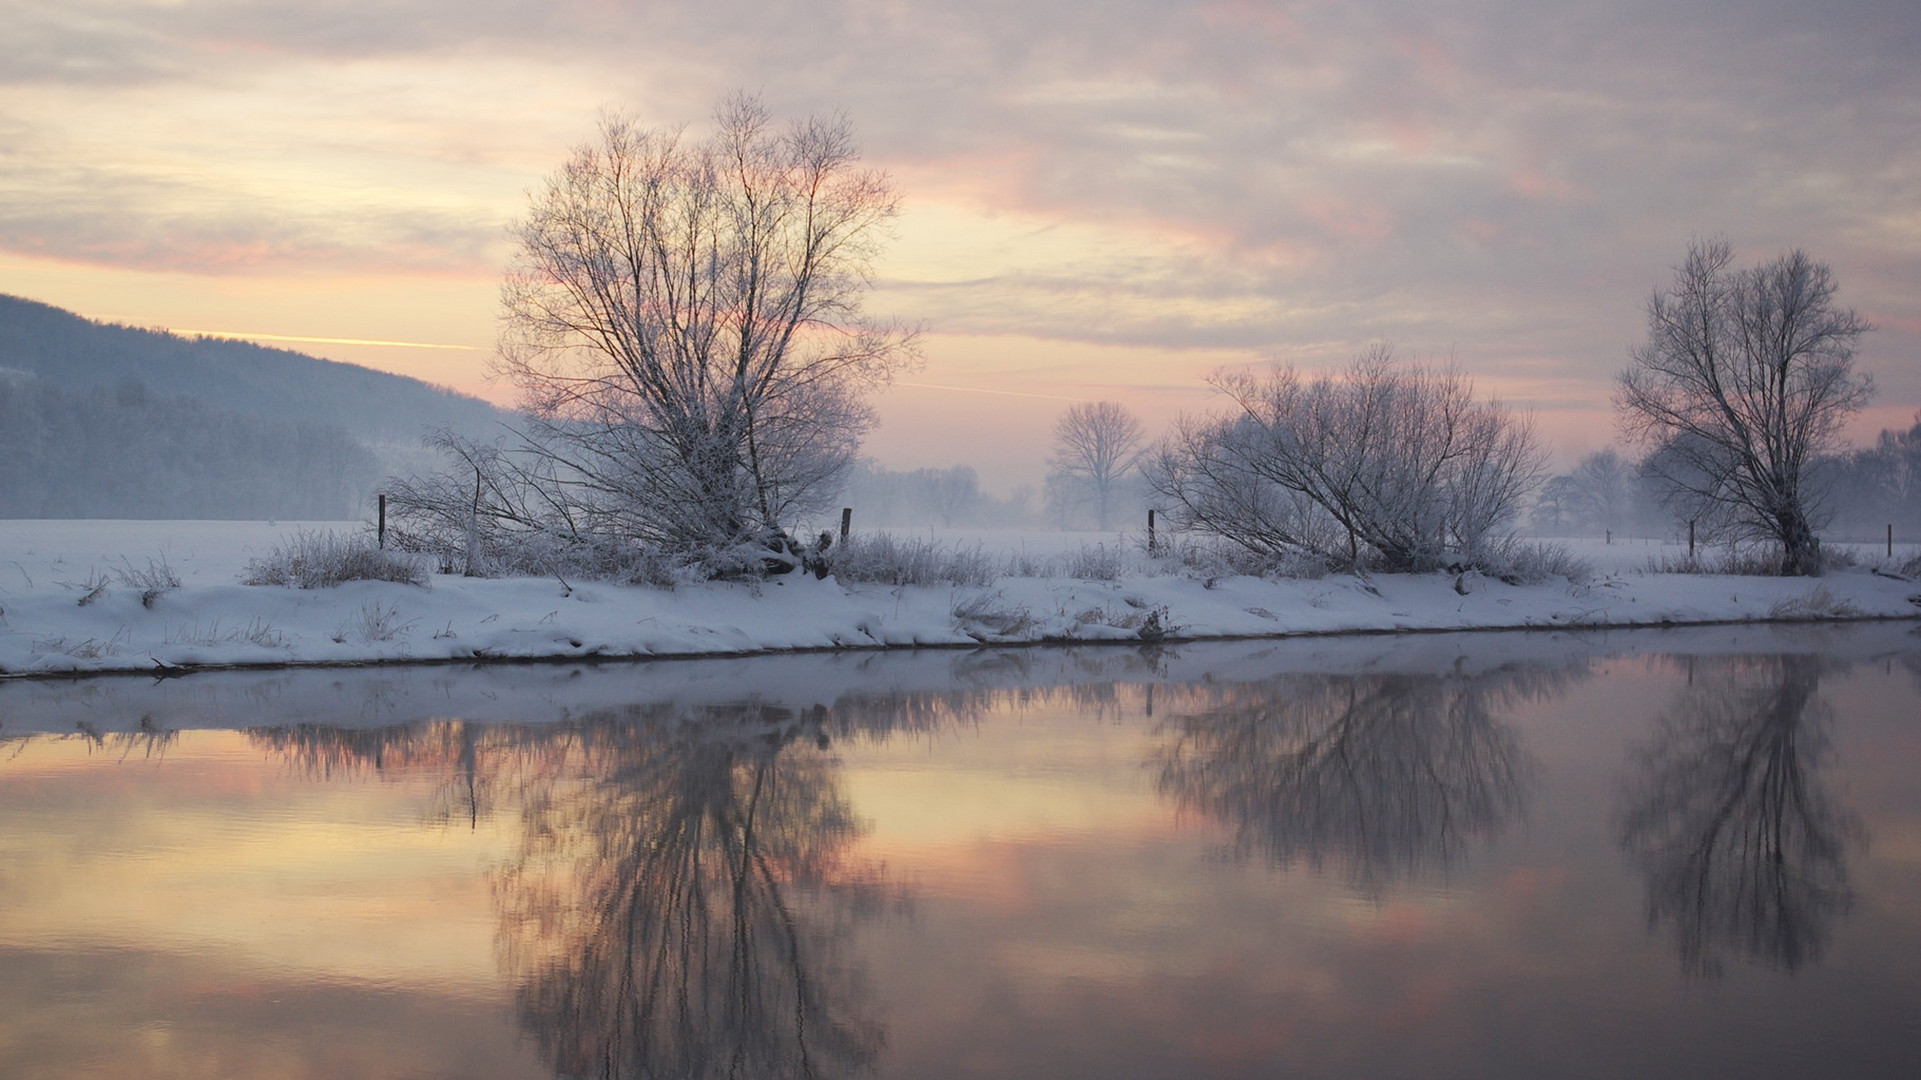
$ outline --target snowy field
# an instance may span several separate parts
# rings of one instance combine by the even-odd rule
[[[989,586],[892,586],[795,577],[758,583],[701,583],[668,590],[550,579],[475,579],[437,575],[427,587],[365,581],[314,591],[241,584],[247,565],[299,530],[358,531],[363,523],[0,521],[0,675],[233,666],[505,658],[738,654],[777,650],[1059,640],[1087,641],[1534,627],[1596,627],[1921,615],[1921,584],[1879,573],[1921,555],[1915,545],[1897,545],[1893,561],[1872,545],[1855,549],[1862,565],[1815,580],[1650,573],[1650,563],[1685,556],[1684,548],[1644,541],[1560,541],[1593,568],[1586,580],[1515,586],[1475,575],[1383,575],[1310,579],[1207,578],[1146,558],[1138,534],[900,529],[894,535],[987,554],[1002,565],[1037,567],[1051,576],[1007,576]],[[162,563],[181,584],[147,598],[133,580]],[[1079,579],[1063,571],[1093,551],[1113,574]]]

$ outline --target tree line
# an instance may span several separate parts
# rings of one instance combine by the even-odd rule
[[[986,504],[970,469],[892,475],[859,464],[859,441],[874,421],[865,396],[917,361],[918,328],[868,317],[861,304],[899,200],[887,176],[864,167],[844,116],[776,124],[757,98],[725,102],[707,138],[614,116],[532,195],[505,287],[500,369],[521,390],[524,418],[510,438],[489,444],[444,434],[447,469],[389,485],[403,540],[511,570],[645,564],[709,576],[755,575],[807,566],[824,573],[833,537],[796,540],[794,530],[863,490],[879,524],[906,510],[951,523]],[[1838,303],[1832,270],[1798,251],[1742,268],[1725,240],[1698,241],[1646,307],[1646,335],[1618,379],[1616,403],[1622,433],[1642,454],[1632,465],[1612,451],[1586,459],[1574,473],[1551,478],[1529,417],[1476,390],[1456,364],[1402,358],[1380,344],[1337,372],[1225,370],[1211,380],[1222,409],[1183,420],[1158,442],[1118,403],[1078,403],[1057,421],[1045,501],[1049,517],[1112,527],[1118,513],[1156,505],[1171,523],[1267,558],[1351,569],[1502,568],[1529,508],[1536,529],[1605,528],[1657,514],[1694,523],[1712,536],[1771,546],[1783,574],[1819,573],[1827,489],[1841,480],[1910,498],[1911,432],[1853,457],[1839,457],[1839,431],[1874,389],[1852,362],[1868,322]]]
[[[272,421],[220,410],[192,398],[158,396],[139,383],[69,390],[37,378],[0,376],[0,518],[176,518],[332,520],[359,516],[380,472],[374,454],[337,428]]]

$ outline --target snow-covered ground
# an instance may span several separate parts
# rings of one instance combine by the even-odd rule
[[[159,669],[170,667],[503,658],[733,654],[777,650],[1055,640],[1142,640],[1144,636],[1205,637],[1495,628],[1636,626],[1754,620],[1921,616],[1921,584],[1875,573],[1884,553],[1862,548],[1862,566],[1815,580],[1650,573],[1649,562],[1685,551],[1642,541],[1566,543],[1595,569],[1587,581],[1514,586],[1473,575],[1385,575],[1288,580],[1233,577],[1207,580],[1152,565],[1139,551],[1138,538],[1113,534],[899,530],[899,534],[1041,562],[1099,545],[1123,555],[1124,571],[1114,580],[1009,576],[987,587],[850,585],[798,576],[755,584],[705,582],[668,590],[549,579],[434,578],[430,587],[364,582],[312,591],[240,584],[247,564],[299,529],[358,530],[360,523],[0,521],[0,675]],[[120,580],[163,562],[182,584],[143,603],[142,590]],[[1892,566],[1916,557],[1916,547],[1897,545]]]

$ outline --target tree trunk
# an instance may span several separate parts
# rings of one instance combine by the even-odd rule
[[[1783,556],[1781,572],[1784,576],[1818,576],[1822,570],[1820,544],[1805,516],[1797,506],[1781,512],[1777,515],[1777,530],[1783,549]]]

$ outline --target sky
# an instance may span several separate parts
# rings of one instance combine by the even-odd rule
[[[1747,263],[1799,246],[1834,268],[1843,301],[1877,325],[1858,355],[1880,390],[1849,435],[1910,423],[1921,403],[1921,7],[1908,0],[1617,2],[994,2],[910,1],[640,3],[620,0],[0,0],[0,289],[104,320],[250,337],[509,400],[509,387],[486,381],[512,224],[535,186],[615,108],[661,126],[701,125],[726,95],[757,92],[777,117],[842,110],[904,201],[868,307],[926,325],[926,363],[881,396],[868,451],[891,468],[974,464],[994,490],[1041,479],[1053,421],[1074,400],[1119,400],[1157,432],[1179,415],[1215,408],[1204,379],[1219,368],[1285,362],[1328,368],[1383,340],[1408,357],[1451,358],[1485,390],[1528,410],[1561,464],[1611,441],[1613,380],[1645,328],[1645,302],[1697,237],[1726,236]]]

